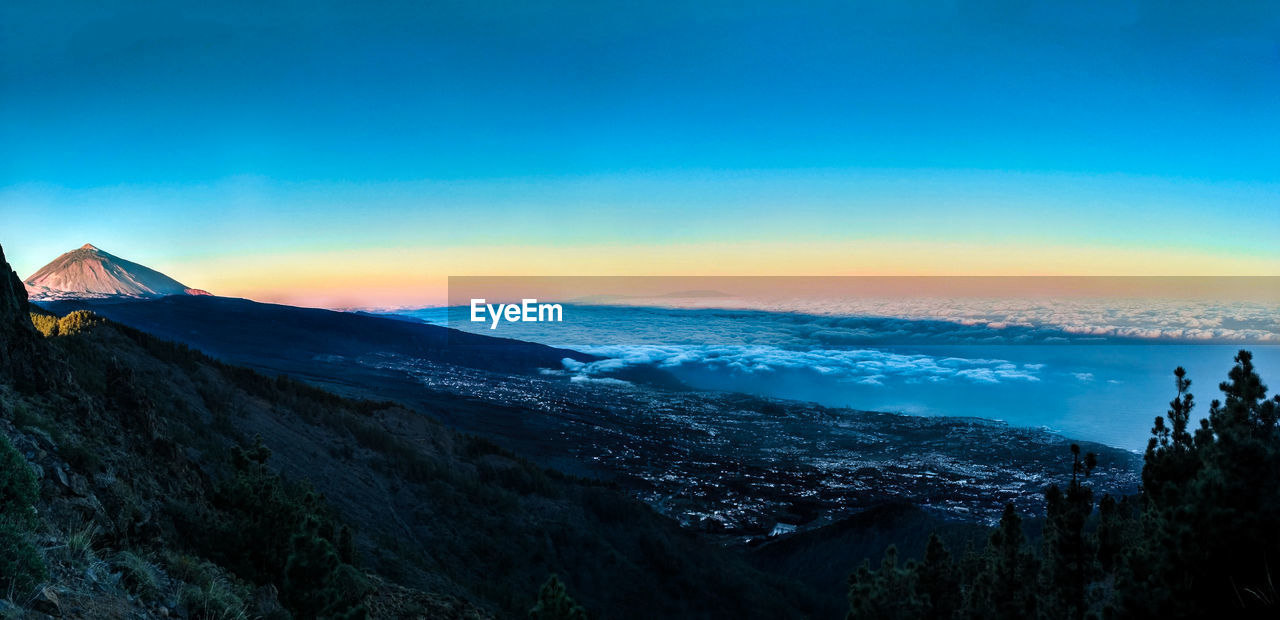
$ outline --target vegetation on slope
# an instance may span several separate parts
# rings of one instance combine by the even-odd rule
[[[866,563],[849,578],[849,618],[1067,618],[1104,617],[1201,618],[1221,615],[1275,617],[1280,603],[1272,572],[1280,563],[1280,395],[1267,399],[1267,388],[1255,371],[1249,351],[1239,352],[1225,382],[1218,385],[1225,398],[1211,402],[1207,417],[1193,425],[1191,383],[1182,367],[1174,370],[1176,391],[1167,415],[1156,418],[1145,456],[1142,494],[1117,499],[1106,494],[1097,503],[1085,480],[1093,464],[1092,455],[1074,454],[1072,479],[1065,490],[1054,486],[1045,491],[1047,515],[1038,545],[1027,541],[1020,518],[1010,505],[982,551],[971,551],[954,559],[938,536],[931,537],[921,560],[900,563],[897,548],[890,546],[876,571]]]
[[[263,376],[84,312],[57,318],[23,309],[23,327],[3,316],[12,332],[29,331],[36,362],[15,356],[13,368],[38,368],[45,382],[17,387],[11,371],[0,376],[0,435],[11,438],[38,478],[38,521],[21,533],[48,566],[48,578],[37,575],[10,599],[23,606],[56,606],[63,616],[179,614],[188,617],[399,617],[525,617],[531,609],[581,609],[593,617],[799,617],[813,606],[803,587],[751,568],[735,553],[709,545],[616,489],[535,466],[482,439],[461,435],[411,410],[389,403],[348,400],[287,378]],[[578,602],[560,606],[557,592]],[[555,573],[559,587],[542,588]]]
[[[47,576],[45,564],[31,540],[32,529],[37,522],[35,508],[38,489],[35,478],[29,466],[6,437],[0,436],[0,588],[22,591],[30,591]]]

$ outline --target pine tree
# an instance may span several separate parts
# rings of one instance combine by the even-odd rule
[[[1182,500],[1177,494],[1186,490],[1188,483],[1197,473],[1200,463],[1196,442],[1188,429],[1195,398],[1190,392],[1191,380],[1187,378],[1185,368],[1179,367],[1174,371],[1177,394],[1170,404],[1168,416],[1171,427],[1165,425],[1165,418],[1157,415],[1145,455],[1143,474],[1143,487],[1145,496],[1159,508],[1179,504]]]
[[[1092,490],[1081,483],[1080,476],[1088,476],[1096,465],[1096,455],[1088,452],[1082,460],[1079,446],[1073,443],[1070,448],[1073,455],[1072,478],[1064,494],[1055,484],[1046,491],[1046,519],[1043,545],[1044,553],[1043,565],[1046,596],[1045,611],[1051,612],[1054,617],[1083,618],[1090,605],[1086,597],[1086,587],[1096,574],[1096,540],[1084,532],[1085,524],[1093,510]]]
[[[1100,501],[1098,509],[1099,515],[1097,534],[1097,556],[1100,567],[1104,573],[1110,573],[1114,571],[1126,546],[1136,535],[1136,529],[1133,522],[1133,502],[1127,497],[1119,501],[1110,494],[1105,494]]]
[[[282,598],[296,616],[351,620],[367,617],[367,612],[361,602],[367,588],[364,577],[348,565],[343,564],[334,545],[317,533],[321,525],[314,519],[308,519],[302,529],[291,538],[291,549],[284,571],[281,590]]]
[[[1013,504],[1009,503],[1005,507],[1001,520],[988,541],[985,560],[979,573],[975,575],[966,596],[963,613],[965,617],[1015,620],[1036,617],[1037,612],[1036,577],[1038,573],[1036,559],[1027,548],[1021,520]]]
[[[1270,576],[1272,567],[1280,565],[1280,534],[1274,524],[1280,521],[1280,444],[1276,424],[1278,399],[1266,400],[1266,387],[1255,372],[1249,351],[1239,351],[1227,380],[1219,385],[1226,400],[1214,400],[1194,435],[1187,432],[1194,401],[1189,391],[1190,383],[1181,367],[1175,372],[1178,393],[1169,410],[1171,425],[1167,430],[1157,417],[1143,472],[1145,508],[1141,521],[1141,535],[1131,542],[1116,570],[1116,583],[1123,614],[1172,618],[1192,618],[1221,613],[1224,609],[1275,606],[1277,596]]]
[[[850,588],[849,595],[850,610],[846,616],[850,620],[880,619],[913,619],[923,617],[927,609],[927,599],[921,596],[917,586],[917,563],[909,561],[904,567],[899,567],[897,546],[891,545],[887,548],[879,570],[871,571],[867,561],[849,579]]]
[[[960,577],[957,566],[953,563],[950,552],[946,548],[942,540],[935,532],[930,535],[923,560],[917,567],[917,581],[919,591],[927,597],[927,612],[924,617],[940,620],[952,618],[960,608],[961,602]]]
[[[1254,370],[1251,352],[1241,350],[1237,355],[1227,381],[1219,386],[1225,397],[1223,402],[1214,401],[1210,406],[1209,425],[1214,440],[1202,447],[1203,464],[1192,486],[1194,510],[1198,517],[1198,525],[1208,525],[1208,532],[1201,532],[1206,567],[1212,567],[1208,582],[1216,594],[1245,607],[1265,602],[1259,593],[1267,589],[1274,593],[1271,576],[1273,567],[1280,566],[1280,533],[1275,526],[1280,520],[1280,447],[1276,423],[1280,397],[1266,399],[1267,388]]]
[[[579,605],[568,595],[566,587],[554,573],[541,587],[536,604],[529,611],[530,620],[586,620],[587,616],[584,609]]]
[[[1174,371],[1176,393],[1165,416],[1156,417],[1144,461],[1142,495],[1119,498],[1104,495],[1099,504],[1096,531],[1088,528],[1093,512],[1093,492],[1084,482],[1096,464],[1096,456],[1072,445],[1072,478],[1065,488],[1054,486],[1045,491],[1046,515],[1039,559],[1028,550],[1021,520],[1010,503],[981,554],[970,550],[959,563],[953,563],[939,539],[931,536],[923,563],[899,567],[896,550],[890,549],[878,571],[866,564],[850,577],[850,618],[932,617],[985,618],[1034,618],[1127,617],[1131,618],[1276,617],[1280,596],[1271,573],[1280,565],[1280,446],[1280,396],[1267,397],[1267,388],[1255,371],[1250,352],[1240,351],[1221,389],[1224,399],[1211,402],[1207,418],[1193,425],[1194,399],[1185,369]]]

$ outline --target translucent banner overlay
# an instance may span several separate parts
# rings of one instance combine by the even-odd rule
[[[865,410],[997,419],[1021,426],[1039,426],[1139,451],[1146,444],[1152,417],[1162,413],[1173,389],[1173,368],[1183,366],[1200,386],[1211,387],[1224,376],[1238,350],[1249,349],[1262,376],[1280,376],[1280,277],[1089,278],[669,277],[452,277],[448,306],[399,312],[418,320],[450,327],[450,343],[495,360],[516,354],[520,340],[557,348],[542,352],[538,377],[519,379],[540,385],[539,399],[555,392],[547,382],[614,396],[621,405],[651,386],[672,383],[701,390],[749,394]],[[494,377],[474,377],[478,392],[493,392]],[[539,309],[545,304],[560,306],[556,318]]]
[[[422,318],[467,332],[559,345],[591,346],[707,344],[789,346],[873,347],[939,345],[1162,344],[1280,344],[1280,277],[603,277],[591,276],[487,277],[449,277],[449,306]]]

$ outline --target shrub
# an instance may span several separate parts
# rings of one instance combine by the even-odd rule
[[[56,336],[58,329],[58,318],[52,315],[40,314],[32,312],[30,315],[33,325],[43,336],[48,337]]]
[[[65,443],[59,445],[58,453],[70,466],[74,470],[90,478],[101,469],[102,463],[100,458],[95,451],[79,443]]]
[[[181,592],[181,602],[187,609],[192,620],[236,620],[248,618],[247,607],[240,593],[236,592],[235,588],[222,579],[214,579],[203,585],[189,585]]]
[[[32,508],[39,493],[34,474],[27,462],[6,437],[0,434],[0,518],[19,526],[29,527],[34,525],[34,514]]]
[[[68,532],[65,547],[65,551],[68,562],[74,565],[86,565],[92,562],[94,558],[94,550],[98,529],[97,524],[90,521],[77,523],[71,527]]]
[[[335,519],[323,498],[308,485],[288,483],[266,465],[271,453],[259,437],[252,446],[235,449],[233,456],[234,475],[218,485],[212,498],[215,510],[204,514],[174,515],[195,549],[226,567],[238,577],[260,585],[271,583],[279,586],[281,601],[300,617],[358,618],[367,615],[360,603],[367,588],[363,576],[351,566],[355,552],[350,530]]]
[[[102,318],[85,309],[72,312],[58,320],[57,335],[64,336],[76,334],[90,327],[105,322]]]
[[[18,402],[13,406],[11,414],[11,419],[15,426],[22,428],[29,428],[34,427],[41,421],[38,415],[32,412],[30,408],[23,402]]]
[[[211,580],[212,565],[208,562],[192,556],[171,551],[163,551],[162,556],[166,570],[170,576],[178,580],[194,584],[204,584]]]
[[[124,551],[116,555],[115,564],[121,575],[121,582],[130,591],[144,600],[154,600],[160,592],[160,575],[155,566],[140,556],[130,551]]]
[[[27,534],[36,522],[33,508],[38,491],[34,474],[28,464],[6,437],[0,434],[0,587],[24,593],[34,589],[47,575],[42,557],[31,543]]]
[[[552,574],[541,588],[535,605],[529,610],[528,614],[531,620],[586,620],[587,616],[584,609],[573,600],[567,593],[567,589],[557,576]]]
[[[317,533],[321,525],[314,519],[308,519],[302,530],[292,537],[291,551],[286,564],[281,592],[289,608],[297,615],[304,617],[349,618],[367,618],[367,612],[360,602],[369,588],[365,578],[351,566],[343,563],[333,545]]]
[[[0,519],[0,592],[26,593],[32,591],[48,576],[43,559],[29,539],[28,533],[21,526],[10,520]]]

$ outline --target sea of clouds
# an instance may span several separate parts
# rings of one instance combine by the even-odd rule
[[[980,384],[1034,383],[1043,380],[1046,365],[1024,355],[1008,355],[1010,345],[1227,344],[1245,346],[1280,344],[1280,306],[1259,302],[1099,298],[1049,299],[897,297],[893,298],[736,300],[727,298],[632,300],[625,304],[595,305],[566,305],[564,323],[504,324],[499,331],[476,328],[463,317],[463,307],[448,313],[448,325],[482,333],[545,343],[601,356],[604,360],[588,363],[564,360],[564,368],[551,371],[583,380],[598,380],[627,366],[652,365],[671,370],[704,369],[765,380],[780,373],[806,372],[839,383],[872,386],[949,382]],[[1084,368],[1072,368],[1063,377],[1082,383],[1107,380]],[[978,345],[993,345],[987,354]]]
[[[851,327],[861,330],[877,325],[869,319],[884,319],[878,326],[892,331],[879,334],[885,336],[914,336],[914,329],[923,328],[970,341],[983,338],[1017,343],[1057,339],[1079,341],[1083,336],[1118,340],[1280,344],[1280,304],[1262,302],[1134,298],[1078,298],[1056,299],[896,297],[892,298],[707,300],[689,300],[682,308],[711,307],[813,316],[815,325],[829,325],[834,329],[826,335],[832,338],[869,336],[865,331],[847,331]],[[920,325],[937,321],[944,325]]]
[[[1009,381],[1040,381],[1041,364],[1018,364],[999,359],[971,359],[955,357],[938,357],[921,354],[902,354],[870,349],[833,349],[793,350],[761,345],[683,345],[665,346],[643,345],[582,346],[581,351],[606,358],[600,361],[584,362],[566,358],[563,362],[565,371],[577,376],[595,378],[634,365],[654,365],[660,368],[675,369],[684,366],[700,366],[707,369],[747,375],[766,375],[784,371],[808,371],[836,381],[878,386],[895,379],[909,383],[925,381],[934,382],[953,380],[993,384]]]

